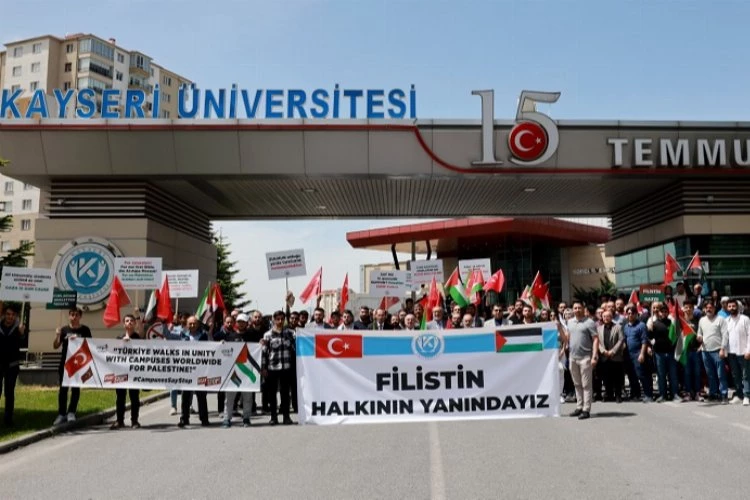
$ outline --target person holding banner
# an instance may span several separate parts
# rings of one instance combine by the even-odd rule
[[[209,426],[207,400],[207,395],[205,391],[190,391],[183,390],[181,401],[181,417],[177,427],[183,428],[189,424],[190,412],[192,402],[193,392],[195,392],[196,398],[198,402],[198,409],[199,417],[202,426]],[[196,316],[189,316],[187,323],[188,330],[185,339],[187,341],[209,341],[208,333],[200,328],[200,322]]]
[[[58,425],[67,422],[75,421],[78,402],[80,397],[80,388],[75,387],[70,389],[71,395],[69,406],[67,401],[68,391],[68,387],[62,385],[64,364],[67,358],[68,344],[70,340],[77,337],[88,338],[92,337],[90,329],[85,325],[81,324],[82,310],[77,307],[73,307],[68,311],[69,319],[69,324],[56,330],[56,334],[53,344],[53,348],[58,350],[62,345],[61,357],[58,370],[60,383],[58,398],[58,415],[52,425]]]
[[[140,428],[139,420],[140,397],[140,391],[137,389],[116,389],[116,420],[109,429],[114,430],[119,429],[124,427],[124,420],[126,401],[126,397],[129,397],[131,406],[131,427],[135,429]],[[134,312],[139,315],[127,314],[124,319],[124,334],[115,338],[126,341],[133,339],[139,339],[143,338],[143,324],[137,307]]]
[[[213,333],[212,338],[213,341],[223,341],[227,339],[229,335],[236,332],[235,323],[235,319],[238,315],[229,315],[224,318],[222,326],[219,330]],[[224,409],[225,392],[217,392],[217,411],[220,415],[219,418],[222,418]]]
[[[226,405],[223,409],[223,420],[222,427],[227,428],[231,427],[231,422],[235,404],[235,399],[239,396],[242,402],[242,416],[243,427],[249,427],[251,423],[250,419],[252,414],[253,400],[254,393],[250,392],[234,391],[226,391],[219,394],[224,395],[222,402]],[[244,342],[243,332],[237,331],[229,331],[220,342],[223,344],[229,342]],[[247,316],[241,314],[237,316],[238,323],[242,320],[243,326],[247,327]],[[252,359],[253,365],[257,368],[257,363]]]
[[[269,404],[271,414],[270,425],[278,425],[277,391],[281,393],[281,408],[284,426],[294,424],[290,417],[290,393],[293,374],[292,365],[296,361],[294,332],[284,327],[285,315],[283,311],[279,310],[273,314],[273,327],[264,336],[262,344],[262,358],[261,373],[265,380],[266,400]]]
[[[20,323],[18,317],[19,312],[17,307],[11,303],[3,306],[3,319],[0,323],[0,396],[5,393],[5,402],[4,425],[9,428],[14,425],[13,421],[15,386],[20,368],[22,338],[25,334],[25,326]]]

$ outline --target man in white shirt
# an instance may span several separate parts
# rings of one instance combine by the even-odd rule
[[[354,321],[353,312],[348,309],[343,312],[341,324],[338,326],[338,330],[352,330]]]
[[[502,306],[495,304],[492,309],[492,318],[485,320],[484,325],[486,327],[497,328],[507,324],[507,320],[503,319],[503,315]]]
[[[735,391],[731,403],[736,404],[742,402],[744,406],[750,406],[750,318],[739,313],[739,307],[736,299],[730,299],[727,304],[729,315],[726,320],[728,328],[728,359],[734,383]]]
[[[723,404],[728,404],[728,395],[727,378],[724,366],[724,360],[728,346],[728,329],[726,321],[716,313],[713,303],[705,302],[705,315],[700,320],[698,325],[697,338],[703,345],[703,359],[709,383],[709,399],[714,401],[720,398]]]

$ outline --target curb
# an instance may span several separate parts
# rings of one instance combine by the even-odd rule
[[[34,432],[0,444],[0,455],[8,453],[18,448],[23,447],[53,436],[73,430],[90,426],[101,424],[116,414],[116,408],[110,408],[94,414],[88,415],[75,421],[54,426]],[[150,396],[141,400],[141,407],[148,405],[168,397],[170,393],[168,390],[161,393]],[[126,412],[130,407],[129,402],[126,406]]]

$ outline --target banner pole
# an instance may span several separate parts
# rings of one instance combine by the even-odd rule
[[[175,313],[179,313],[179,298],[176,298],[175,301]]]
[[[26,302],[23,302],[22,305],[21,313],[20,318],[20,323],[18,324],[24,324],[26,306]]]

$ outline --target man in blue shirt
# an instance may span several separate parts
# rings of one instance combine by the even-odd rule
[[[635,306],[629,306],[626,310],[628,320],[623,329],[628,352],[631,362],[641,386],[642,401],[645,403],[651,401],[653,397],[653,384],[651,375],[646,362],[646,353],[649,342],[646,325],[639,320],[637,310]],[[636,389],[631,388],[631,393]]]

